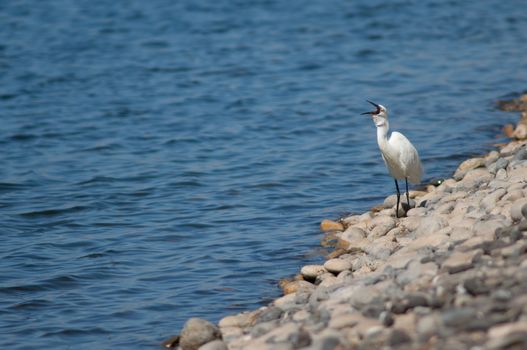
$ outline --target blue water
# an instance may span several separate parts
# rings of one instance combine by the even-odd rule
[[[461,159],[487,150],[500,139],[500,127],[518,116],[494,110],[494,99],[525,89],[527,66],[527,13],[524,1],[259,1],[0,1],[0,233],[0,349],[155,349],[164,338],[177,333],[187,317],[198,316],[214,321],[227,314],[258,307],[280,294],[277,281],[296,272],[302,264],[321,261],[319,220],[368,209],[394,190],[377,150],[374,123],[358,113],[371,110],[365,98],[389,107],[392,128],[404,132],[418,148],[426,169],[426,180],[449,175]]]

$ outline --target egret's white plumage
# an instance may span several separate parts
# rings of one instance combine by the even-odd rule
[[[377,140],[381,153],[383,159],[390,174],[395,180],[397,192],[397,201],[396,214],[398,217],[398,211],[400,194],[397,180],[406,180],[406,194],[409,205],[409,198],[407,181],[416,184],[420,182],[423,171],[419,156],[417,150],[405,136],[398,132],[394,132],[388,137],[389,126],[387,109],[383,106],[367,101],[376,107],[376,111],[363,113],[371,115],[377,128]]]

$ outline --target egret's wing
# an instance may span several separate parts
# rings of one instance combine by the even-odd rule
[[[392,132],[389,142],[391,146],[399,151],[398,154],[400,163],[404,168],[406,175],[411,183],[418,183],[420,182],[423,171],[419,156],[417,151],[408,139],[402,134],[398,132]]]

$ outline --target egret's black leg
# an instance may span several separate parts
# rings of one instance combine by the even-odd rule
[[[408,206],[408,209],[410,209],[409,193],[408,186],[408,180],[409,179],[405,178],[406,188],[406,194]]]
[[[397,180],[395,179],[394,179],[397,192],[397,196],[396,213],[396,217],[399,218],[398,211],[400,200],[400,192]]]

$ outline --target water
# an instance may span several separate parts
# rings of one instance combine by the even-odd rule
[[[63,1],[0,1],[0,215],[2,243],[0,253],[0,348],[153,349],[167,336],[177,333],[185,319],[194,315],[214,321],[227,314],[258,307],[280,294],[276,281],[297,271],[302,264],[320,261],[318,224],[321,219],[368,209],[394,190],[376,146],[374,124],[359,113],[372,109],[364,100],[369,99],[389,107],[392,128],[404,132],[420,150],[428,178],[449,175],[462,158],[483,152],[500,139],[500,127],[518,116],[496,111],[492,102],[499,96],[525,89],[527,18],[523,1],[332,1],[322,2],[288,1],[228,2],[206,1]]]

